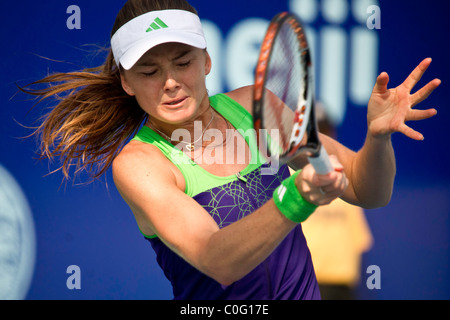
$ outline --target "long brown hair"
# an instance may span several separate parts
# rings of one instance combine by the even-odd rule
[[[126,94],[122,87],[120,77],[121,67],[116,65],[112,52],[109,48],[105,64],[96,68],[74,72],[53,74],[20,89],[26,93],[40,97],[38,103],[52,97],[58,100],[57,105],[47,114],[43,117],[42,122],[32,134],[37,136],[40,142],[38,153],[41,159],[59,159],[61,166],[54,171],[62,170],[65,179],[69,179],[71,175],[71,169],[74,168],[73,177],[83,172],[87,172],[92,181],[103,175],[110,167],[114,159],[128,140],[134,136],[148,116],[139,106],[135,98]],[[134,18],[150,11],[169,9],[178,9],[198,13],[186,0],[128,0],[117,16],[110,37],[122,26]],[[43,89],[32,88],[43,84],[47,87]]]

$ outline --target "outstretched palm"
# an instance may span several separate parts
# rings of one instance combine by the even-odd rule
[[[431,63],[431,59],[427,58],[420,63],[402,84],[395,88],[389,90],[387,87],[389,80],[388,74],[384,72],[378,77],[368,105],[368,128],[370,133],[375,137],[386,136],[395,132],[400,132],[413,139],[418,140],[423,140],[423,135],[404,123],[410,121],[424,120],[436,115],[437,111],[434,109],[421,110],[413,109],[416,105],[425,100],[441,83],[440,79],[435,79],[413,94],[411,92]]]

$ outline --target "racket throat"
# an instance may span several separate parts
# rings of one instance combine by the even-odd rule
[[[236,175],[236,176],[239,180],[245,184],[247,184],[248,181],[244,176],[243,177],[239,171]]]

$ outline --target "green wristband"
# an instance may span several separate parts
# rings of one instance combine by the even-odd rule
[[[295,184],[295,180],[298,175],[301,171],[297,171],[297,172],[288,178],[284,180],[278,188],[276,188],[273,194],[273,198],[276,205],[280,212],[293,222],[300,223],[304,221],[316,210],[317,206],[307,201],[303,198]]]

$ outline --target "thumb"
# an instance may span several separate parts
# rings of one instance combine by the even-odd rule
[[[382,72],[378,77],[373,91],[374,93],[378,93],[382,94],[386,92],[387,90],[387,86],[389,82],[389,76],[386,72]]]

